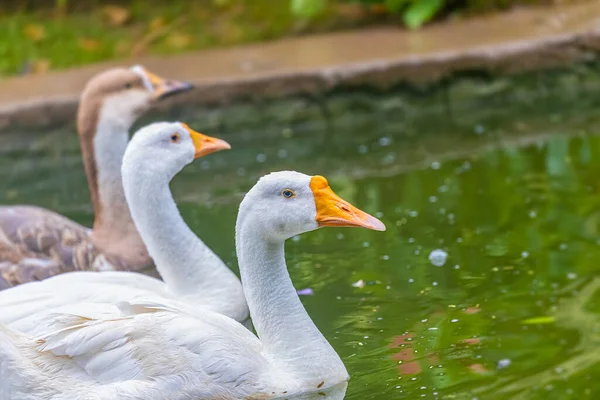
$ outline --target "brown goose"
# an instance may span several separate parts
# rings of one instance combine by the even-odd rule
[[[0,207],[0,289],[74,270],[138,270],[152,265],[152,260],[133,223],[125,198],[121,180],[121,163],[129,138],[128,131],[137,118],[157,101],[170,95],[188,90],[193,87],[190,83],[163,79],[140,66],[129,68],[115,68],[96,75],[87,84],[82,94],[77,117],[77,124],[83,160],[95,216],[93,228],[84,227],[54,212],[34,206],[10,206]]]

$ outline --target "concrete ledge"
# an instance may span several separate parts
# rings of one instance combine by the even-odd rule
[[[431,26],[419,32],[408,32],[393,28],[383,28],[289,39],[237,48],[213,50],[170,57],[151,57],[107,63],[41,75],[10,78],[0,82],[0,130],[12,127],[39,127],[73,122],[79,94],[85,83],[92,75],[110,66],[140,63],[161,74],[194,82],[197,89],[162,105],[163,110],[179,104],[198,105],[222,105],[246,99],[270,99],[297,94],[320,94],[342,87],[367,86],[384,89],[403,83],[418,85],[433,84],[457,74],[473,72],[500,75],[567,66],[575,62],[595,61],[600,53],[600,2],[588,2],[576,5],[522,9],[500,14]]]

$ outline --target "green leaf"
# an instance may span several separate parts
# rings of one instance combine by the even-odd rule
[[[547,324],[554,323],[556,319],[554,316],[541,316],[539,317],[535,317],[527,319],[522,321],[522,324],[528,325],[543,324]]]
[[[385,4],[387,8],[390,13],[400,13],[404,8],[410,1],[411,0],[385,0]]]
[[[435,14],[443,7],[443,0],[415,0],[406,11],[403,16],[404,23],[411,29],[415,29],[419,27],[424,23],[428,21],[435,16]]]
[[[290,6],[291,12],[295,15],[300,17],[309,19],[315,17],[320,14],[325,10],[327,0],[291,0]]]

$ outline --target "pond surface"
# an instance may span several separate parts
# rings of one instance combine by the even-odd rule
[[[389,229],[382,233],[357,229],[325,228],[290,240],[286,246],[289,269],[297,289],[311,288],[314,294],[301,297],[310,315],[342,357],[352,377],[346,399],[596,399],[600,393],[600,141],[600,121],[595,111],[600,99],[592,90],[563,92],[559,99],[535,92],[514,103],[515,90],[499,101],[500,89],[477,99],[453,100],[450,108],[444,94],[434,93],[405,98],[393,95],[344,94],[324,102],[298,98],[282,104],[252,105],[236,111],[186,110],[176,116],[208,134],[219,135],[230,142],[234,148],[196,161],[174,180],[172,188],[185,220],[237,272],[234,250],[234,224],[240,199],[258,177],[270,171],[290,169],[327,176],[333,189],[341,196],[383,220]],[[92,217],[75,134],[67,128],[43,132],[0,135],[0,192],[5,203],[30,203],[48,207],[89,225]],[[429,261],[433,251],[446,260]]]

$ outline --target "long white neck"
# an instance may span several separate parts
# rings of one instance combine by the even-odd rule
[[[218,312],[239,320],[247,318],[248,312],[240,281],[215,253],[204,244],[190,229],[181,216],[169,188],[169,177],[154,172],[149,168],[124,168],[123,183],[134,222],[160,274],[170,291],[175,295],[189,297],[189,301],[207,306]]]
[[[344,365],[335,351],[314,324],[297,295],[286,267],[283,242],[274,243],[264,240],[254,227],[251,221],[243,217],[241,209],[236,228],[236,247],[240,268],[241,277],[253,324],[268,356],[277,364],[296,377],[316,386],[325,381],[325,387],[347,380],[348,375]]]
[[[133,224],[131,219],[122,184],[121,165],[128,141],[128,126],[109,119],[100,118],[94,139],[94,159],[96,163],[98,194],[101,208],[102,222],[104,226],[110,226],[112,231],[118,232],[123,230],[128,231]]]

